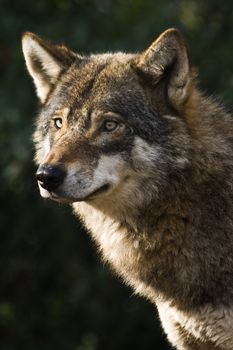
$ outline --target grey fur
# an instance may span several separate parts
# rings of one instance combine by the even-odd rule
[[[53,193],[40,188],[42,196],[61,201],[72,203],[75,212],[80,216],[96,243],[103,257],[112,267],[135,291],[157,305],[163,326],[170,342],[180,350],[203,349],[233,350],[233,145],[233,117],[213,99],[205,97],[197,88],[196,75],[190,65],[183,37],[176,29],[170,29],[162,34],[145,52],[137,54],[106,54],[81,57],[63,47],[50,45],[33,34],[27,33],[23,39],[26,63],[36,85],[38,94],[43,104],[37,122],[34,138],[36,145],[36,163],[41,164],[61,164],[67,169],[67,176],[62,185]],[[62,128],[58,130],[54,127],[53,115],[59,115],[62,121]],[[116,123],[116,129],[110,132],[105,129],[108,121]],[[47,59],[50,67],[45,67]]]

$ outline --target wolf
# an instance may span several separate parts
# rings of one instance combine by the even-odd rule
[[[34,139],[36,151],[35,160],[39,166],[36,174],[41,196],[52,200],[71,204],[75,213],[79,216],[94,240],[103,258],[112,268],[138,294],[146,298],[156,305],[165,332],[171,344],[179,350],[233,350],[233,117],[217,100],[204,95],[198,87],[197,74],[190,61],[186,44],[182,34],[177,29],[171,28],[162,33],[146,50],[136,53],[112,53],[81,55],[74,52],[63,45],[54,45],[29,32],[23,34],[22,44],[27,68],[33,79],[41,106],[37,119]]]

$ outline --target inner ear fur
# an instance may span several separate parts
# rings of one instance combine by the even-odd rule
[[[36,88],[37,94],[43,104],[46,100],[48,95],[52,87],[57,80],[61,73],[67,69],[79,56],[64,46],[53,45],[45,41],[36,35],[29,32],[23,33],[22,42],[22,46],[27,68],[29,72],[33,79]]]
[[[148,77],[153,84],[157,84],[164,77],[168,77],[168,82],[167,89],[168,97],[173,106],[179,108],[186,101],[189,96],[191,87],[191,78],[190,65],[186,45],[183,36],[177,29],[171,28],[162,33],[152,44],[148,49],[138,56],[137,60],[133,65],[139,73]]]

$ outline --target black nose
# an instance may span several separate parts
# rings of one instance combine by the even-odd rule
[[[49,191],[52,191],[56,189],[63,183],[66,173],[63,167],[59,165],[52,165],[42,164],[44,165],[40,165],[36,173],[36,178],[41,186],[45,189]]]

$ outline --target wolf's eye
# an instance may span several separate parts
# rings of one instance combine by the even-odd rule
[[[116,130],[117,126],[118,128],[118,123],[116,121],[112,121],[108,120],[110,121],[105,121],[104,126],[105,131],[111,132],[112,131]]]
[[[57,129],[61,129],[62,125],[62,118],[55,118],[53,119],[54,123],[54,124]]]

